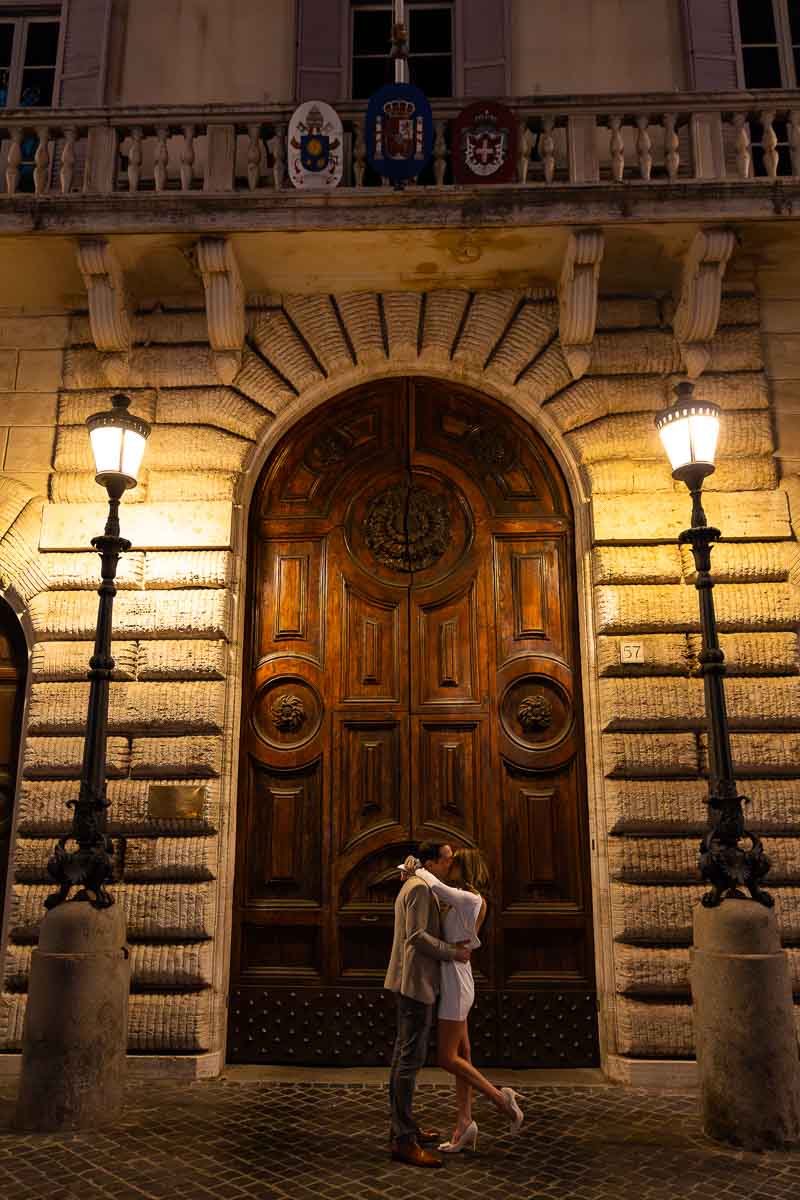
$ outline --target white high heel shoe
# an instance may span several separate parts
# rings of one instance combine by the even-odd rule
[[[444,1153],[458,1153],[465,1149],[470,1149],[475,1151],[477,1145],[478,1131],[477,1123],[473,1120],[465,1129],[456,1141],[447,1141],[439,1145],[438,1150]]]
[[[514,1135],[518,1134],[522,1126],[524,1119],[524,1115],[516,1100],[521,1099],[511,1087],[504,1087],[500,1089],[501,1093],[511,1106],[512,1112],[512,1116],[510,1126],[510,1132]]]

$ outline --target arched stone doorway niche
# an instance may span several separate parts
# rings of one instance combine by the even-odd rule
[[[478,970],[482,989],[474,1026],[482,1060],[517,1065],[589,1065],[597,1060],[590,845],[596,845],[587,800],[577,614],[580,607],[571,501],[560,468],[533,429],[494,400],[448,381],[396,376],[361,387],[300,418],[272,451],[254,496],[249,545],[237,874],[232,927],[230,1058],[239,1061],[378,1063],[384,1059],[392,1016],[381,990],[397,857],[412,840],[430,835],[486,848],[500,890]]]

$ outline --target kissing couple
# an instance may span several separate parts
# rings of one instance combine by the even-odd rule
[[[519,1132],[524,1118],[512,1088],[495,1088],[472,1063],[467,1021],[475,994],[470,960],[472,951],[480,946],[478,934],[486,915],[489,877],[484,858],[476,848],[453,851],[448,844],[425,843],[398,867],[403,883],[395,903],[393,947],[384,986],[397,996],[397,1033],[389,1079],[392,1159],[420,1167],[441,1168],[443,1160],[425,1147],[438,1142],[438,1135],[420,1130],[412,1111],[417,1073],[425,1064],[437,995],[439,999],[437,1035],[438,1065],[455,1077],[456,1122],[450,1139],[437,1147],[446,1154],[476,1147],[478,1130],[471,1108],[473,1088],[487,1097],[510,1122],[512,1134]]]

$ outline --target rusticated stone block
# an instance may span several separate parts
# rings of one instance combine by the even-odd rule
[[[83,737],[48,737],[28,736],[25,743],[23,770],[24,777],[28,779],[79,779],[84,743]],[[119,777],[127,774],[130,761],[130,746],[127,738],[109,737],[106,744],[107,758],[107,773],[109,777]]]
[[[136,778],[167,779],[188,779],[218,776],[221,770],[222,746],[220,737],[206,736],[165,738],[135,738],[132,745],[131,764],[131,777]]]
[[[198,589],[136,592],[123,592],[116,599],[114,611],[114,630],[119,637],[166,638],[173,636],[207,638],[228,637],[231,617],[230,594],[222,590]],[[90,593],[72,592],[50,592],[37,597],[31,602],[30,613],[37,640],[64,640],[93,637],[95,629],[97,612],[97,601]]]
[[[402,357],[413,359],[417,358],[422,300],[421,294],[413,292],[392,292],[383,294],[383,303],[387,334],[389,340],[390,354],[393,358]]]
[[[183,679],[221,679],[225,677],[228,657],[227,644],[223,641],[186,640],[144,641],[138,647],[138,676],[140,680]]]
[[[487,369],[505,381],[513,383],[522,371],[534,361],[556,334],[558,326],[558,307],[553,300],[534,301],[527,299],[495,346]]]
[[[156,470],[240,471],[253,445],[250,440],[222,430],[205,426],[167,425],[155,424],[148,440],[146,465],[149,473]],[[54,466],[57,471],[86,471],[93,467],[93,457],[85,429],[70,426],[57,429]]]
[[[712,571],[715,582],[782,582],[788,579],[796,544],[792,542],[775,542],[727,543],[723,542],[714,546],[712,553]],[[696,575],[691,548],[683,545],[680,549],[683,579],[693,585]]]
[[[649,546],[598,546],[592,551],[593,575],[595,584],[607,584],[648,583],[652,584],[677,583],[681,581],[681,559],[678,546],[669,544]]]
[[[540,356],[525,369],[518,379],[517,386],[522,394],[535,404],[543,404],[552,396],[567,386],[572,380],[572,375],[565,358],[559,341],[555,340],[549,344]]]
[[[794,633],[748,633],[739,634],[723,634],[720,638],[721,647],[725,655],[727,675],[754,675],[797,674],[800,669],[800,661],[798,657],[798,636]],[[692,654],[699,666],[699,655],[702,647],[700,634],[687,634]]]
[[[598,331],[594,339],[589,373],[593,375],[642,374],[664,375],[682,370],[679,349],[671,332],[654,329],[640,330],[623,330],[611,332]]]
[[[688,676],[697,666],[696,657],[689,650],[689,635],[685,634],[639,635],[636,639],[642,646],[642,662],[621,661],[621,648],[626,640],[615,637],[597,637],[597,662],[598,672],[601,677],[619,677],[624,678],[642,676],[673,675]]]
[[[606,807],[609,829],[616,833],[699,833],[705,828],[707,816],[708,783],[704,780],[683,780],[678,783],[670,780],[609,780],[606,784]],[[798,834],[800,830],[800,781],[773,779],[749,780],[740,785],[740,791],[750,798],[745,810],[747,826],[759,832]]]
[[[684,1002],[662,1003],[630,1000],[624,997],[618,997],[616,1007],[617,1049],[620,1054],[651,1058],[690,1058],[693,1054],[694,1043],[691,1006]]]
[[[337,295],[336,299],[340,314],[359,363],[385,359],[386,355],[381,328],[382,324],[377,294],[364,292]]]
[[[98,486],[94,469],[83,471],[64,471],[52,473],[49,477],[48,495],[51,502],[57,504],[96,504],[99,496]],[[148,476],[145,464],[137,486],[126,493],[125,500],[126,509],[129,504],[140,505],[148,500]]]
[[[800,734],[784,733],[733,734],[731,738],[732,750],[735,768],[744,776],[755,775],[767,777],[773,774],[778,775],[800,776]],[[707,770],[707,746],[705,736],[701,740],[702,765]]]
[[[323,377],[319,366],[283,310],[279,307],[260,311],[252,324],[252,337],[261,355],[289,380],[298,393],[320,381]]]
[[[609,842],[609,868],[612,879],[628,883],[696,883],[699,879],[699,855],[697,838],[666,838],[662,835],[655,837],[612,837]],[[800,841],[795,838],[768,837],[764,841],[764,847],[772,865],[769,877],[772,886],[778,883],[793,884],[800,882]]]
[[[607,775],[636,777],[642,775],[671,777],[680,776],[694,776],[698,771],[698,751],[695,733],[626,733],[604,734],[603,739],[603,755]]]
[[[130,946],[131,980],[137,989],[161,989],[195,991],[211,986],[212,946],[210,942],[179,944],[134,944]],[[32,946],[10,944],[7,949],[4,987],[10,991],[27,991],[32,950]]]
[[[232,527],[233,507],[231,502],[207,502],[199,510],[196,502],[147,503],[125,507],[122,517],[122,533],[139,549],[173,549],[229,548],[232,544]],[[96,504],[49,504],[44,507],[39,549],[44,550],[85,550],[99,531],[103,529],[107,515],[104,506]]]
[[[0,538],[0,589],[13,588],[22,601],[29,601],[47,586],[46,574],[39,562],[37,544],[42,504],[40,500],[34,499],[21,510],[14,521]],[[25,492],[30,495],[26,487]]]
[[[165,311],[160,308],[153,312],[135,314],[133,325],[134,342],[138,344],[206,343],[208,339],[207,319],[204,309],[177,311]]]
[[[229,503],[233,500],[238,477],[237,473],[218,471],[175,471],[151,471],[148,477],[148,499],[154,503],[191,501],[196,508],[199,501],[205,506],[206,502],[224,501]]]
[[[242,366],[234,381],[235,388],[254,401],[271,414],[277,414],[296,398],[296,394],[279,375],[260,357],[245,347],[242,359]]]
[[[85,423],[89,416],[111,408],[111,399],[118,389],[112,387],[105,390],[77,391],[63,391],[59,393],[58,414],[58,425],[63,426],[82,426],[84,439],[89,441]],[[130,412],[152,423],[156,415],[156,393],[153,389],[137,390],[126,387],[125,394],[131,401]]]
[[[233,556],[229,551],[163,552],[150,551],[145,557],[143,583],[149,589],[198,588],[229,588],[233,573]]]
[[[694,381],[696,398],[706,402],[718,403],[725,411],[748,409],[768,409],[770,404],[767,378],[761,370],[740,373],[716,374],[711,371],[704,372],[699,378]],[[678,376],[669,382],[671,387],[680,380]]]
[[[94,552],[84,553],[44,553],[39,556],[39,562],[47,578],[49,590],[74,590],[87,589],[96,593],[101,581],[99,556]],[[118,590],[140,589],[144,582],[144,553],[132,551],[122,555],[119,560],[115,583]]]
[[[133,994],[130,998],[128,1012],[128,1050],[141,1053],[171,1052],[176,1053],[201,1052],[208,1049],[210,1042],[210,1005],[206,994],[202,992],[194,995]],[[0,998],[0,1047],[7,1051],[21,1049],[26,996],[17,994],[2,994]]]
[[[126,919],[128,936],[135,938],[186,940],[190,938],[205,938],[213,936],[216,888],[212,883],[195,883],[190,884],[168,883],[129,884],[113,884],[115,900],[122,906]],[[29,940],[35,937],[44,914],[44,899],[54,891],[54,885],[17,884],[12,887],[11,913],[10,917],[12,936],[19,940]]]
[[[93,653],[93,644],[89,642],[39,642],[33,648],[31,658],[32,678],[40,684],[86,679],[89,668],[89,661]],[[136,678],[137,658],[137,646],[135,642],[118,642],[114,641],[111,650],[115,663],[112,680],[131,680]]]
[[[671,495],[655,494],[645,502],[632,503],[627,496],[598,496],[593,501],[595,540],[599,542],[673,542],[690,523],[691,507],[688,494],[676,491]],[[785,493],[781,491],[758,492],[710,493],[705,497],[704,504],[709,523],[721,529],[727,539],[762,541],[767,538],[789,538],[791,534]]]
[[[568,433],[567,439],[580,463],[588,463],[615,457],[637,459],[650,459],[660,465],[665,456],[651,413],[629,413],[607,417],[602,421],[597,421]],[[765,411],[738,412],[735,421],[725,422],[720,430],[719,457],[754,457],[772,454],[773,448],[773,437],[769,413]]]
[[[719,328],[711,344],[711,359],[708,369],[713,372],[728,372],[755,371],[764,368],[760,329],[756,326],[751,327],[737,327]]]
[[[583,468],[592,496],[645,493],[672,492],[683,486],[675,484],[667,462],[612,458],[587,463]],[[777,464],[771,455],[754,458],[719,460],[715,471],[706,484],[705,493],[772,490],[778,485]]]
[[[657,943],[690,945],[692,933],[692,912],[707,889],[702,883],[686,886],[640,885],[613,883],[611,888],[612,922],[615,937],[621,941],[657,944]],[[800,888],[780,887],[769,889],[775,900],[775,910],[783,940],[797,941],[800,931]]]
[[[308,296],[288,296],[284,298],[284,308],[301,333],[313,348],[316,355],[329,374],[339,369],[347,369],[353,365],[353,359],[330,297],[323,295]]]
[[[662,324],[659,302],[656,298],[615,296],[599,296],[596,328],[603,330],[611,330],[635,328],[656,328]]]
[[[632,375],[628,376],[600,377],[586,376],[572,383],[562,391],[546,406],[546,410],[562,431],[569,431],[612,414],[650,412],[654,413],[664,407],[666,400],[662,380],[653,376]]]
[[[725,690],[728,715],[733,720],[800,725],[800,680],[791,677],[785,678],[733,678],[726,681]]]
[[[444,289],[427,293],[425,305],[422,344],[422,355],[441,361],[449,360],[452,349],[470,299],[470,293],[463,290]]]
[[[124,878],[126,882],[208,880],[215,877],[217,868],[217,853],[218,839],[214,837],[163,837],[143,839],[131,838],[126,841],[124,856]]]
[[[723,294],[720,307],[719,327],[734,326],[759,325],[760,319],[760,309],[758,296],[754,292],[735,294],[737,293]]]
[[[217,387],[190,389],[164,389],[159,392],[157,410],[157,422],[172,425],[202,425],[213,426],[252,441],[258,440],[271,423],[272,419],[262,408],[229,388]]]
[[[595,605],[598,632],[608,634],[668,630],[693,632],[699,630],[699,607],[695,590],[680,586],[626,586],[595,588]],[[734,631],[752,629],[794,630],[800,620],[800,600],[788,585],[779,583],[767,583],[756,586],[726,584],[714,589],[719,629]]]
[[[482,368],[492,350],[503,334],[522,298],[522,293],[511,290],[488,290],[474,293],[453,356],[456,361],[475,364]]]
[[[689,994],[689,949],[685,947],[649,948],[618,944],[614,951],[615,985],[617,993],[628,994]]]
[[[607,727],[629,722],[635,722],[656,727],[667,724],[673,727],[688,722],[702,722],[705,716],[702,680],[667,676],[646,678],[608,678],[600,680],[600,698],[603,727]]]
[[[213,832],[219,825],[220,784],[214,779],[186,779],[182,784],[202,787],[205,794],[203,814],[195,818],[158,818],[150,815],[148,801],[149,787],[165,780],[132,780],[128,778],[108,781],[107,796],[111,806],[108,811],[109,831],[116,836],[156,836],[202,834]],[[23,780],[18,823],[19,832],[27,836],[61,836],[68,828],[71,821],[71,811],[66,805],[77,798],[77,784],[72,781]]]
[[[110,689],[108,725],[110,733],[209,733],[221,731],[224,717],[225,688],[223,684],[214,682],[173,682],[123,682]],[[89,683],[35,683],[31,688],[28,713],[28,728],[32,733],[79,733],[85,730],[89,691]]]

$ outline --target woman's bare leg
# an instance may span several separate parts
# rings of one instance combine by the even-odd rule
[[[472,1110],[471,1106],[472,1092],[472,1086],[461,1076],[455,1075],[455,1086],[457,1106],[457,1118],[455,1132],[455,1138],[459,1137],[470,1124],[472,1120]],[[463,1024],[464,1030],[458,1048],[459,1055],[471,1064],[471,1050],[466,1020]]]
[[[499,1090],[492,1085],[460,1052],[461,1043],[464,1033],[465,1022],[440,1019],[437,1028],[438,1060],[439,1066],[482,1093],[504,1114],[510,1115],[511,1111],[507,1102]]]

